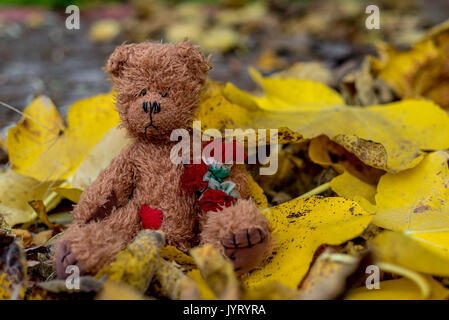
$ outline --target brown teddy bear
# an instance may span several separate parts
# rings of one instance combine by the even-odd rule
[[[194,114],[211,65],[198,48],[186,40],[177,44],[150,43],[128,44],[117,47],[108,60],[105,70],[109,73],[117,94],[117,109],[124,127],[133,140],[132,144],[120,153],[89,187],[85,190],[73,211],[74,220],[58,242],[54,259],[56,271],[60,278],[67,278],[66,266],[77,265],[82,273],[94,273],[114,260],[117,253],[128,245],[142,228],[160,229],[165,233],[167,243],[183,251],[200,244],[211,244],[233,262],[237,273],[244,274],[259,264],[270,250],[270,231],[268,222],[251,200],[247,175],[243,165],[233,165],[224,181],[232,181],[239,196],[216,210],[205,211],[197,192],[187,192],[182,184],[186,166],[170,162],[170,151],[175,142],[170,140],[170,134],[175,129],[183,128],[191,132]]]

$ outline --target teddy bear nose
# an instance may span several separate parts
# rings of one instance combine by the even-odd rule
[[[142,106],[145,113],[148,113],[148,107],[150,107],[150,113],[155,113],[155,114],[160,112],[161,110],[161,104],[156,101],[152,102],[153,103],[149,102],[145,101],[147,102],[143,102]]]
[[[154,114],[155,112],[155,114],[160,112],[161,111],[161,107],[160,103],[159,103],[155,101],[151,104],[151,109],[150,109]]]

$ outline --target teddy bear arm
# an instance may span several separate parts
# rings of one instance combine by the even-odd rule
[[[100,173],[98,177],[83,193],[79,202],[74,209],[73,214],[74,218],[85,222],[89,222],[93,220],[101,220],[107,216],[113,209],[126,205],[132,196],[135,185],[135,171],[132,163],[126,153],[122,153],[114,159],[109,166]]]

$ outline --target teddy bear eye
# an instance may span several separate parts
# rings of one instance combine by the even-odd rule
[[[161,94],[161,98],[162,96],[163,98],[167,97],[168,93],[166,92],[165,92]]]
[[[147,92],[146,88],[145,90],[144,88],[140,93],[141,96],[145,96]]]

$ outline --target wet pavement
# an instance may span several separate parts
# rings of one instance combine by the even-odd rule
[[[72,103],[82,98],[109,91],[111,85],[102,69],[107,58],[114,48],[126,40],[123,34],[107,43],[90,42],[88,35],[88,30],[92,23],[108,16],[124,20],[132,14],[132,9],[126,7],[119,10],[112,11],[97,9],[82,13],[80,30],[69,30],[65,28],[66,16],[63,11],[52,11],[39,9],[21,8],[15,11],[0,9],[0,64],[0,100],[17,108],[23,110],[36,95],[44,94],[50,97],[63,115]],[[323,61],[334,71],[343,67],[346,62],[351,61],[353,69],[361,62],[366,54],[375,54],[375,49],[370,45],[354,45],[348,41],[326,40],[332,33],[326,34],[319,39],[302,34],[284,35],[268,30],[251,37],[244,52],[235,51],[225,54],[213,54],[212,59],[214,67],[210,75],[212,79],[220,81],[231,81],[243,89],[249,90],[254,89],[255,85],[248,76],[247,67],[253,65],[259,54],[268,48],[272,49],[289,64],[296,61],[305,61],[318,60]],[[21,116],[0,105],[0,128],[4,128],[16,122]],[[442,21],[449,15],[436,7],[429,6],[427,11],[423,13],[434,17],[435,22]],[[443,0],[435,3],[445,4]]]

